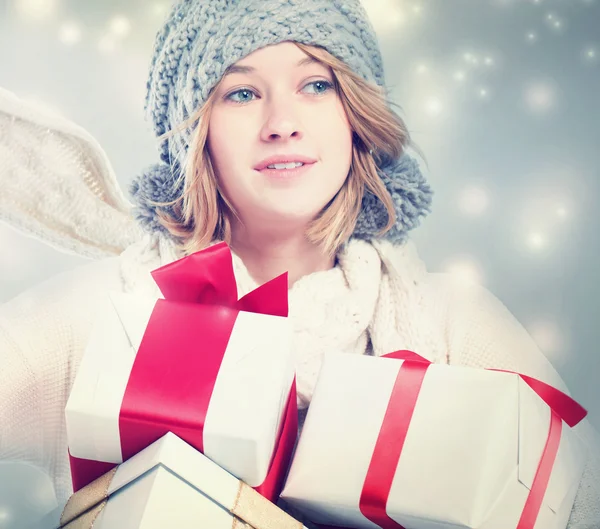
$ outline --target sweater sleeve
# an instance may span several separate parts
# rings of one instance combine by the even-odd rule
[[[96,313],[105,296],[106,288],[118,288],[117,259],[111,258],[56,277],[18,296],[0,307],[0,426],[0,460],[20,461],[32,464],[46,472],[53,482],[58,503],[63,505],[72,490],[66,440],[64,409]]]
[[[566,385],[549,361],[540,350],[533,339],[500,300],[483,287],[475,285],[452,285],[447,317],[447,337],[450,363],[483,368],[493,368],[511,370],[537,378],[567,393]],[[568,529],[598,529],[600,525],[600,437],[588,420],[584,418],[574,429],[589,448],[586,466],[570,517]]]
[[[131,206],[120,188],[107,155],[98,143],[87,131],[68,120],[29,101],[24,100],[0,87],[0,210],[0,218],[20,231],[32,236],[62,251],[94,258],[119,255],[125,248],[142,237],[142,232],[130,213]]]

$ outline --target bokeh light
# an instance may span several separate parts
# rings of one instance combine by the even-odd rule
[[[562,32],[565,28],[566,24],[565,20],[554,13],[548,13],[545,18],[546,23],[551,30],[557,33]]]
[[[467,63],[472,65],[476,65],[478,63],[478,59],[476,55],[470,52],[465,52],[463,55],[463,60]]]
[[[521,200],[514,201],[511,207],[510,224],[511,238],[522,252],[523,256],[560,259],[572,242],[572,236],[581,226],[581,214],[575,214],[582,212],[581,203],[585,192],[583,188],[583,176],[576,170],[550,163],[542,164],[534,171],[520,175],[524,182],[536,181],[535,185],[521,186]]]
[[[131,29],[131,24],[128,18],[122,15],[118,15],[113,17],[109,25],[111,34],[116,37],[121,38],[126,37],[130,33]]]
[[[394,0],[381,0],[377,1],[362,2],[364,7],[369,16],[374,27],[379,34],[384,35],[396,30],[405,23],[407,18],[406,14],[401,8],[398,2]]]
[[[546,114],[557,106],[557,90],[555,85],[548,81],[532,81],[526,85],[524,92],[524,97],[527,109],[536,114]]]
[[[75,22],[71,21],[72,22],[64,22],[60,27],[58,36],[61,43],[68,45],[72,45],[76,44],[80,42],[82,37],[82,30],[79,24]]]
[[[526,38],[527,42],[532,43],[533,43],[537,42],[538,38],[538,36],[536,32],[531,31],[526,34]]]
[[[490,204],[490,199],[489,192],[484,187],[476,185],[473,185],[466,187],[459,193],[458,204],[460,212],[467,216],[474,217],[478,217],[488,211]]]
[[[479,87],[476,92],[477,96],[480,100],[487,100],[491,98],[491,92],[489,88],[485,87]]]
[[[16,0],[14,4],[16,14],[27,21],[37,22],[46,21],[55,17],[58,13],[61,5],[59,0]]]
[[[600,54],[596,46],[588,46],[583,49],[582,53],[582,57],[585,62],[589,64],[595,64],[598,62]]]
[[[442,271],[449,274],[457,284],[465,284],[463,285],[473,284],[484,285],[484,275],[482,266],[479,263],[474,257],[466,255],[458,255],[460,256],[451,257],[442,263]]]
[[[466,77],[466,75],[464,71],[460,70],[457,70],[453,75],[454,80],[461,83],[465,81]]]
[[[438,97],[431,97],[425,101],[425,111],[427,115],[435,117],[441,115],[444,109],[443,101]]]
[[[548,319],[540,319],[527,324],[527,330],[530,334],[540,349],[545,354],[554,362],[559,362],[565,360],[567,348],[566,339],[563,332],[555,322]]]
[[[418,63],[416,67],[416,72],[421,75],[429,73],[430,70],[428,65],[425,63]]]
[[[528,233],[526,241],[530,249],[537,251],[542,250],[546,247],[548,243],[548,239],[546,235],[539,231],[535,230]]]
[[[167,16],[169,12],[169,8],[170,6],[168,2],[164,1],[157,1],[152,4],[150,12],[157,18],[161,19]]]

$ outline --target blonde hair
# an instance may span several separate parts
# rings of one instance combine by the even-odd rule
[[[408,145],[412,145],[409,133],[402,119],[393,111],[383,89],[362,79],[343,62],[322,48],[293,42],[305,53],[332,69],[335,89],[340,98],[353,133],[352,159],[348,176],[342,187],[331,201],[309,225],[306,234],[308,240],[320,246],[330,256],[334,256],[342,244],[351,236],[360,212],[365,191],[372,193],[383,203],[388,215],[388,221],[379,234],[389,231],[396,221],[395,212],[392,200],[377,172],[376,157],[383,155],[397,159]],[[230,216],[237,213],[221,191],[206,146],[211,113],[219,83],[212,90],[203,106],[187,120],[175,129],[161,136],[158,141],[163,141],[179,131],[195,126],[183,171],[174,185],[177,189],[183,181],[183,193],[173,202],[156,204],[173,206],[174,216],[162,210],[158,213],[161,224],[178,239],[181,249],[187,254],[203,249],[216,240],[230,242],[231,234]]]

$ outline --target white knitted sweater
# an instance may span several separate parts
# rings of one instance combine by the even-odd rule
[[[0,215],[21,229],[63,249],[104,259],[54,278],[0,306],[0,458],[27,461],[44,468],[53,479],[59,502],[65,502],[71,490],[63,410],[96,313],[108,305],[107,290],[159,294],[148,272],[179,257],[170,243],[157,235],[141,237],[127,213],[128,208],[101,149],[85,132],[68,122],[30,108],[10,94],[0,91],[0,185],[3,190]],[[340,254],[336,268],[304,276],[289,291],[300,406],[305,411],[310,401],[323,353],[327,351],[380,355],[399,349],[410,349],[436,362],[505,369],[531,375],[566,391],[562,380],[520,324],[498,300],[481,286],[455,284],[448,275],[428,273],[412,242],[400,246],[352,240]],[[570,519],[569,529],[600,528],[600,442],[587,420],[575,428],[590,446],[590,455]],[[257,287],[241,260],[234,255],[234,266],[240,296]],[[39,216],[39,196],[44,196],[44,214]]]

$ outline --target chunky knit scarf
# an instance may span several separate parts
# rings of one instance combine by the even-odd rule
[[[432,360],[443,361],[443,352],[435,346],[433,322],[419,317],[414,311],[419,307],[419,282],[428,274],[411,240],[402,245],[394,245],[388,242],[371,243],[352,239],[339,254],[337,266],[329,270],[314,273],[299,279],[289,290],[289,317],[292,323],[294,335],[293,346],[297,369],[299,408],[306,408],[310,402],[323,354],[328,351],[381,355],[398,348],[410,345]],[[121,257],[124,290],[145,295],[160,296],[159,290],[148,274],[151,270],[181,257],[169,239],[158,235],[148,235],[142,241],[129,247]],[[233,259],[239,297],[243,296],[258,286],[239,257],[234,252]]]

